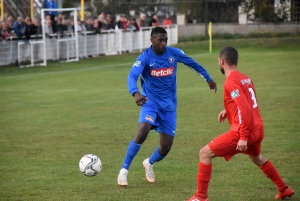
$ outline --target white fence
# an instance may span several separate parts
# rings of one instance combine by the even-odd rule
[[[92,56],[110,55],[117,54],[122,54],[122,52],[142,52],[143,50],[151,45],[150,38],[152,27],[146,27],[137,32],[133,31],[112,30],[103,32],[100,34],[92,34],[87,32],[79,35],[78,37],[79,51],[79,58],[86,58]],[[0,66],[13,64],[17,62],[24,63],[35,64],[44,60],[44,44],[41,37],[38,39],[30,39],[29,44],[26,43],[22,40],[4,40],[0,41]],[[46,60],[60,60],[62,61],[76,56],[75,41],[66,41],[61,37],[54,36],[46,39]],[[173,25],[165,29],[168,31],[168,45],[173,45],[178,43],[178,29],[177,25]]]

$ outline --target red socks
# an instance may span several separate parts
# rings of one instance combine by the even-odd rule
[[[278,173],[276,169],[271,162],[272,161],[267,161],[266,163],[259,167],[264,173],[268,178],[270,178],[272,182],[276,185],[279,191],[283,192],[285,189],[286,185]]]
[[[200,162],[198,167],[197,184],[197,191],[194,195],[198,197],[206,198],[207,196],[208,187],[211,176],[212,170],[212,164],[207,165],[201,162]],[[278,190],[282,192],[285,190],[286,186],[285,182],[284,182],[271,162],[272,161],[267,161],[265,164],[259,167],[264,173],[268,178],[270,178],[273,183],[277,186]]]
[[[207,193],[209,182],[211,177],[212,169],[212,164],[207,165],[201,162],[200,162],[198,167],[197,184],[197,191],[195,195],[198,197],[206,198],[207,197]]]

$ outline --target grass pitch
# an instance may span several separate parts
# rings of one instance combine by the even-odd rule
[[[138,54],[127,54],[87,59],[74,63],[51,63],[46,67],[19,69],[14,66],[0,67],[0,186],[0,200],[56,200],[147,201],[186,200],[195,192],[199,149],[216,136],[228,130],[229,126],[227,122],[222,124],[217,123],[217,115],[223,108],[222,98],[224,77],[220,72],[217,62],[218,51],[225,46],[235,46],[240,53],[239,69],[251,77],[256,87],[258,102],[265,124],[265,137],[262,154],[271,160],[283,178],[296,192],[291,200],[300,201],[300,176],[299,171],[300,159],[299,155],[300,149],[300,88],[298,83],[300,74],[300,38],[281,38],[277,39],[256,39],[222,40],[214,41],[213,54],[207,54],[207,42],[182,43],[177,46],[203,65],[218,84],[218,92],[215,94],[209,91],[207,84],[198,76],[182,64],[179,65],[178,76],[178,127],[172,150],[166,158],[154,166],[157,181],[154,185],[146,182],[141,162],[151,155],[159,141],[158,134],[152,131],[131,166],[128,179],[130,185],[125,190],[117,185],[117,176],[129,142],[135,135],[139,110],[127,90],[127,75]],[[237,155],[229,163],[220,158],[213,159],[213,172],[209,190],[209,198],[213,201],[272,201],[277,192],[276,188],[245,155]],[[81,157],[88,153],[93,153],[100,157],[103,167],[99,175],[92,177],[83,176],[79,171],[78,164]]]

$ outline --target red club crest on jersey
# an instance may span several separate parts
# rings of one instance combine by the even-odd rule
[[[152,69],[150,69],[150,72],[151,76],[156,77],[163,77],[172,75],[174,72],[174,67],[168,67],[168,68]]]

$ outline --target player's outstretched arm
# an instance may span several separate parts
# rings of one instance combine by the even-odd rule
[[[217,85],[213,80],[209,80],[211,81],[207,82],[211,91],[214,90],[216,94],[217,89]]]
[[[219,114],[218,117],[218,121],[219,123],[224,122],[224,121],[226,118],[226,110],[222,110]]]

